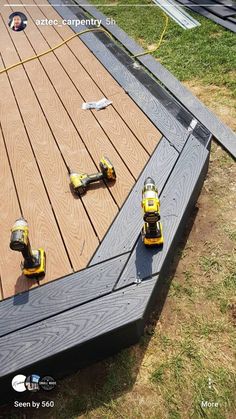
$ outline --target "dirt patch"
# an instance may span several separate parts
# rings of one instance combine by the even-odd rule
[[[236,325],[236,303],[234,304],[232,304],[231,310],[232,320],[235,327]]]
[[[213,85],[203,85],[199,83],[196,79],[195,81],[189,81],[182,83],[211,110],[227,125],[233,130],[236,130],[236,99],[231,91],[226,88]],[[231,72],[229,77],[236,77],[235,72]]]
[[[157,48],[157,44],[149,44],[147,48],[148,51],[153,51]]]

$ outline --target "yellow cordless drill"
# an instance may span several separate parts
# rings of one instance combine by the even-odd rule
[[[33,278],[45,275],[46,259],[44,248],[40,248],[36,250],[32,250],[29,239],[29,233],[28,224],[26,220],[22,217],[16,221],[11,230],[10,247],[13,250],[21,252],[25,262],[22,262],[22,273],[29,278]]]
[[[147,246],[158,246],[163,244],[163,240],[162,227],[160,220],[160,203],[158,197],[158,191],[154,181],[152,178],[148,177],[144,182],[144,186],[142,192],[142,202],[144,225],[142,229],[142,237],[143,243]]]
[[[68,169],[69,171],[70,181],[75,193],[80,195],[86,192],[87,188],[90,183],[96,182],[102,180],[114,180],[116,179],[116,175],[114,167],[110,161],[107,157],[102,157],[99,164],[101,170],[102,171],[95,174],[89,174],[91,175],[84,173],[80,174]]]

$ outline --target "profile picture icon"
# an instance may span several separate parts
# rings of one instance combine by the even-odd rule
[[[39,390],[39,384],[40,376],[36,374],[32,374],[26,378],[25,383],[26,388],[30,391],[35,392]]]
[[[8,24],[10,28],[14,31],[21,31],[25,29],[27,25],[27,18],[25,14],[21,12],[14,12],[9,16],[9,20]]]

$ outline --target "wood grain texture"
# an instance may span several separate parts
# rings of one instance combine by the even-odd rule
[[[104,65],[108,69],[110,70],[113,76],[124,88],[129,95],[149,118],[162,134],[180,151],[182,148],[186,139],[186,130],[181,125],[155,97],[151,95],[149,91],[131,74],[128,69],[124,66],[104,47],[102,47],[98,50],[94,50],[93,47],[96,41],[87,41],[87,38],[85,44],[88,45],[97,57]]]
[[[66,92],[67,103],[71,104],[71,99],[78,92],[72,90],[73,85],[53,54],[49,54],[45,59],[45,67],[51,69],[51,83],[40,64],[36,62],[33,66],[28,66],[26,70],[32,83],[33,87],[42,107],[48,122],[55,136],[60,149],[65,159],[68,166],[76,169],[76,165],[84,172],[95,173],[97,169],[79,136],[57,95],[53,88],[52,84],[56,83],[60,85],[63,92]],[[117,207],[105,185],[97,189],[92,189],[89,194],[86,194],[83,199],[87,210],[91,220],[99,237],[102,238],[113,219],[117,211]],[[26,37],[19,38],[15,37],[14,41],[17,49],[22,59],[39,51],[45,50],[48,46],[35,25],[28,21],[27,32],[30,42],[33,38],[36,42],[36,51],[33,50]],[[68,179],[67,170],[65,170],[65,182],[68,186]],[[15,5],[14,12],[18,8]],[[24,7],[21,12],[25,12]],[[76,201],[72,198],[75,204],[76,206]],[[90,131],[89,126],[86,130]],[[101,222],[97,221],[101,218]]]
[[[78,36],[71,41],[67,45],[70,50],[77,59],[81,64],[87,74],[86,79],[89,74],[101,91],[108,97],[112,97],[117,94],[123,92],[122,88],[114,79],[104,67],[84,44]],[[35,0],[35,3],[39,5],[37,10],[39,10],[43,15],[43,16],[51,19],[55,19],[62,20],[62,17],[54,9],[50,7],[46,9],[40,6],[40,0]],[[56,33],[64,40],[74,34],[74,32],[67,24],[62,26],[58,26],[53,28]],[[95,94],[93,82],[89,87],[89,92],[91,92],[91,95]]]
[[[205,176],[209,155],[209,151],[196,140],[194,136],[191,136],[179,158],[176,165],[171,174],[169,179],[160,196],[160,201],[161,205],[160,209],[163,228],[164,243],[163,248],[146,248],[143,244],[140,237],[136,245],[117,285],[117,289],[133,282],[135,278],[143,279],[161,271],[162,265],[166,262],[169,252],[173,247],[173,243],[176,243],[180,237],[180,229],[185,225],[190,210],[195,204],[198,194],[203,182],[203,173]]]
[[[121,206],[130,189],[134,182],[131,173],[137,178],[148,158],[148,154],[124,122],[112,107],[100,112],[95,111],[94,115],[81,109],[81,104],[85,101],[101,98],[101,93],[95,84],[96,96],[90,96],[86,93],[93,82],[78,61],[67,47],[56,52],[59,62],[54,55],[44,57],[41,61],[61,99],[69,112],[74,124],[83,138],[89,152],[97,163],[100,159],[102,154],[108,155],[115,165],[119,181],[107,184],[116,201]],[[104,191],[100,196],[96,189],[93,194],[88,194],[83,197],[85,204],[97,232],[100,238],[103,236],[113,219],[116,212],[114,205],[108,198],[112,199],[108,191]],[[44,38],[35,25],[31,26],[31,31],[29,27],[27,34],[36,52],[44,50],[49,46],[53,46],[59,43],[61,39],[53,28],[49,26],[44,26],[45,30],[41,29]],[[31,12],[33,20],[44,17],[37,8],[21,9],[27,13],[27,16]],[[75,161],[68,165],[75,167]],[[96,197],[95,198],[92,206],[91,202],[92,197]],[[68,79],[67,72],[73,82]],[[60,61],[64,68],[64,70],[60,65]],[[60,82],[66,78],[66,82]],[[129,172],[125,165],[129,166]],[[79,94],[82,90],[82,96]]]
[[[140,57],[140,61],[162,82],[183,105],[187,107],[192,114],[213,134],[216,139],[232,156],[236,157],[236,134],[227,126],[212,112],[182,84],[163,66],[151,56],[146,56],[144,57]]]
[[[19,216],[21,213],[13,181],[8,159],[3,139],[2,133],[0,128],[0,177],[2,180],[0,191],[1,212],[0,219],[1,230],[0,251],[0,282],[1,280],[0,295],[1,300],[5,296],[16,294],[15,293],[28,290],[35,282],[30,282],[22,275],[20,275],[21,271],[20,266],[22,258],[20,254],[12,251],[9,247],[10,237],[10,231],[14,222]],[[3,295],[1,294],[3,289]]]
[[[152,176],[156,182],[160,193],[163,189],[173,167],[178,157],[178,153],[169,143],[164,137],[157,147],[135,185],[121,210],[111,226],[107,234],[90,262],[90,265],[94,264],[131,250],[139,236],[142,224],[141,199],[141,192],[143,187],[144,181],[148,176]]]
[[[141,321],[148,301],[156,282],[156,278],[139,285],[134,285],[122,290],[57,315],[33,325],[5,336],[1,338],[0,342],[1,346],[0,359],[0,381],[6,375],[20,370],[38,362],[65,352],[74,348],[78,348],[85,342],[107,334],[128,324]],[[64,369],[61,363],[59,369]]]
[[[155,148],[162,137],[161,133],[157,129],[148,119],[146,116],[129,97],[126,93],[121,93],[112,97],[113,105],[118,112],[135,135],[151,155]]]
[[[49,194],[63,237],[64,241],[74,268],[77,270],[84,267],[97,247],[98,241],[81,201],[74,198],[70,191],[67,169],[61,155],[50,129],[25,72],[21,66],[16,70],[9,72],[9,77],[20,108],[21,113],[43,178]],[[47,103],[47,117],[52,119],[52,115],[55,116],[55,129],[57,126],[57,133],[67,139],[68,143],[71,139],[65,129],[67,120],[57,107],[57,103],[55,97],[51,96],[51,91],[45,88],[46,78],[38,79],[38,72],[39,64],[36,60],[29,63],[25,67],[31,76],[31,81],[35,80],[40,84],[41,92],[41,97],[45,99],[44,105]],[[6,66],[18,61],[19,59],[5,26],[1,25],[0,31],[2,42],[8,45],[8,48],[3,50],[3,56]],[[16,47],[21,49],[26,39],[24,33],[15,33],[12,31]],[[22,56],[28,55],[27,47],[23,55]],[[40,217],[46,217],[43,210]],[[3,15],[7,20],[7,14],[5,11]],[[37,194],[37,188],[34,188],[34,194]],[[43,77],[43,72],[39,75]]]
[[[124,265],[128,258],[128,254],[126,254],[106,262],[70,275],[39,287],[28,294],[23,293],[15,297],[2,302],[0,308],[1,312],[0,323],[0,336],[5,335],[28,326],[34,323],[68,310],[95,299],[101,298],[102,296],[110,293]]]
[[[90,40],[89,37],[94,35],[89,34],[87,38],[83,38],[83,40],[87,46],[91,49],[96,56],[111,73],[116,80],[121,84],[128,94],[136,103],[158,129],[176,148],[180,152],[186,140],[186,129],[181,124],[163,104],[150,91],[149,86],[145,87],[143,83],[145,80],[139,81],[137,77],[139,72],[142,72],[142,69],[135,69],[135,75],[132,68],[124,65],[118,60],[116,55],[110,52],[104,44],[101,48],[101,42],[98,40]]]
[[[198,99],[183,85],[179,81],[176,77],[172,74],[158,61],[152,55],[146,55],[138,58],[138,61],[146,67],[157,79],[161,81],[176,98],[204,125],[208,128],[208,130],[214,134],[214,136],[220,143],[232,156],[236,157],[236,134],[228,127]],[[106,17],[93,6],[87,6],[89,2],[82,0],[76,0],[76,2],[82,4],[84,9],[89,12],[95,17],[102,20],[103,26],[115,36],[119,42],[120,42],[133,54],[144,52],[143,48],[142,48],[121,29],[116,24],[107,26],[106,21]],[[181,0],[182,4],[187,3],[187,0]]]
[[[161,135],[129,97],[126,95],[125,104],[121,108],[121,113],[127,124],[129,127],[131,122],[133,131],[140,142],[149,152],[152,152],[157,143],[157,138],[160,139]],[[87,101],[100,99],[102,94],[106,94],[90,79],[96,75],[94,70],[88,75],[87,71],[78,63],[74,55],[68,50],[67,54],[63,51],[58,50],[56,53],[62,63],[83,97]],[[117,139],[114,134],[116,130],[113,131],[106,127],[106,118],[104,122],[104,116],[115,122],[120,126],[124,126],[123,122],[114,111],[113,107],[109,107],[106,112],[98,112],[94,111],[94,114],[103,127],[104,131],[107,131],[110,138],[114,143],[115,145],[120,147],[122,152],[122,136],[119,132]],[[50,41],[50,45],[54,45],[62,40],[58,35],[55,28],[44,27],[40,29],[47,39]],[[33,8],[28,8],[26,12],[31,13],[32,17],[43,16],[38,9]],[[67,27],[61,27],[60,32],[66,37],[74,33]],[[117,94],[112,97],[115,110],[120,114],[119,102],[115,100],[117,96]],[[58,15],[50,9],[50,14],[48,14],[48,10],[44,11],[45,15],[55,19]],[[136,146],[137,150],[133,150],[133,158],[143,150],[140,147],[136,141]],[[135,142],[133,134],[129,131],[129,142],[132,147]],[[84,54],[80,54],[80,49],[77,48],[77,57],[82,63]],[[127,155],[126,142],[125,145],[124,150],[127,160]],[[136,166],[139,166],[138,159],[136,159]],[[127,162],[129,165],[132,171],[131,163]],[[99,71],[106,72],[104,68]],[[82,43],[78,43],[79,47]],[[140,121],[138,125],[136,121]],[[126,108],[124,113],[124,106]]]
[[[13,173],[24,216],[29,221],[31,244],[36,248],[43,246],[47,254],[47,274],[46,278],[54,279],[64,274],[68,274],[72,271],[47,195],[23,124],[18,109],[13,93],[6,74],[2,74],[0,78],[0,118]],[[2,282],[5,298],[18,292],[22,291],[22,281],[20,266],[18,265],[18,274],[15,278],[14,282],[6,277],[2,278]],[[19,88],[22,86],[22,69],[18,68],[14,73],[14,79]],[[15,218],[8,208],[7,214],[9,215],[9,223],[13,225]],[[10,234],[9,230],[7,241],[2,243],[8,251]],[[19,255],[14,253],[17,261],[20,261]],[[32,281],[29,285],[30,288],[36,282]],[[1,68],[3,65],[2,59],[0,60]],[[9,205],[13,202],[9,198]],[[5,180],[6,185],[10,178]],[[18,211],[17,218],[21,215]],[[10,198],[10,190],[7,196]]]
[[[51,366],[53,373],[62,374],[69,364],[73,365],[73,369],[81,365],[87,356],[85,351],[92,347],[92,356],[96,357],[98,352],[104,356],[110,349],[117,350],[121,347],[134,342],[140,337],[144,327],[144,319],[158,280],[158,276],[146,280],[138,284],[128,286],[98,298],[94,297],[107,290],[117,277],[127,259],[127,255],[94,266],[74,275],[59,280],[34,290],[30,293],[31,305],[24,301],[26,294],[17,297],[17,308],[12,306],[13,300],[7,300],[0,305],[6,309],[5,315],[12,320],[5,325],[8,335],[0,338],[0,380],[4,388],[10,387],[10,378],[12,374],[21,371],[28,372],[34,368],[40,373]],[[186,143],[177,163],[173,169],[178,153],[166,139],[162,139],[158,146],[166,148],[163,154],[158,153],[162,169],[157,172],[158,180],[161,184],[163,198],[162,207],[164,211],[165,230],[169,232],[165,240],[171,242],[165,261],[169,260],[170,249],[178,237],[202,184],[205,173],[209,155],[208,149],[192,136]],[[154,270],[150,270],[150,254],[146,259],[140,259],[139,266],[145,261],[145,268],[148,275],[153,275],[157,263],[154,255]],[[136,199],[140,204],[140,189],[137,183]],[[17,316],[19,330],[15,331],[14,316]],[[58,313],[58,307],[65,312]],[[72,279],[78,278],[75,285]],[[178,225],[177,229],[173,228],[173,224]],[[163,178],[166,169],[166,179]],[[168,220],[169,216],[171,220],[170,226]],[[49,306],[52,302],[52,312]],[[118,268],[115,275],[114,268]],[[172,168],[173,172],[168,179]],[[49,296],[48,289],[52,290]],[[121,287],[129,283],[125,282]],[[57,283],[58,289],[54,288]],[[71,308],[73,304],[77,306]]]
[[[68,51],[54,51],[78,89],[84,100],[88,101],[92,99],[99,100],[102,95],[107,96],[112,99],[114,108],[117,112],[131,129],[134,134],[147,150],[151,154],[161,136],[157,129],[146,117],[142,112],[129,97],[128,95],[123,94],[123,89],[119,87],[119,91],[114,94],[109,94],[110,85],[118,85],[115,81],[104,68],[100,64],[79,39],[74,39],[72,43],[68,43]],[[53,45],[70,36],[74,32],[67,26],[68,25],[59,27],[51,27],[47,26],[38,28],[49,42]],[[53,8],[40,8],[26,8],[28,12],[34,19],[44,17],[53,19],[60,18]],[[98,117],[102,114],[95,111],[94,116]],[[84,62],[85,56],[92,59],[89,61]],[[94,66],[94,59],[101,67]],[[119,120],[113,112],[112,118]],[[33,4],[33,0],[30,0],[29,4]],[[104,86],[104,79],[108,81]],[[110,78],[107,80],[107,75]]]
[[[78,37],[74,39],[68,43],[68,47],[82,64],[83,66],[89,73],[94,75],[94,79],[96,83],[101,89],[107,97],[111,97],[114,95],[123,91],[122,87],[120,86],[108,72],[104,72],[104,67]],[[38,9],[39,9],[43,15],[49,19],[57,19],[62,20],[62,18],[53,7],[47,7],[47,8],[40,6],[43,3],[39,0],[34,0],[34,3],[38,5]],[[55,28],[56,32],[64,39],[68,38],[74,33],[71,28],[67,25],[63,25],[63,26]]]
[[[107,42],[107,37],[100,34],[103,38],[99,40],[102,41],[110,51],[117,58],[124,64],[140,83],[144,85],[152,95],[156,97],[159,101],[177,121],[179,121],[184,128],[188,128],[193,118],[191,114],[176,101],[169,93],[144,71],[140,68],[133,67],[134,62],[124,51],[120,49],[111,41]],[[81,51],[81,42],[79,39],[75,39],[70,43],[68,43],[69,49],[70,47],[74,54],[83,65],[84,50]],[[63,39],[67,37],[72,33],[70,29],[62,25],[61,29],[58,25],[55,29],[62,35],[63,33]],[[89,66],[89,62],[86,62],[86,70],[95,81],[97,80],[97,73],[93,71],[93,67]],[[50,18],[56,18],[60,20],[56,12],[52,12],[51,8],[47,9],[47,15],[44,8],[41,8],[47,18],[49,13]],[[130,108],[130,104],[134,104],[127,94],[127,106],[126,111],[122,116],[124,119],[128,109]],[[82,18],[84,17],[81,13],[77,13],[78,18]],[[77,46],[73,48],[71,47],[76,41],[78,42]],[[113,95],[112,99],[115,99],[117,95]],[[87,48],[87,54],[91,53]],[[142,136],[138,138],[142,142]],[[145,143],[147,139],[144,137]],[[116,110],[120,113],[117,107]],[[153,132],[153,126],[151,123],[152,129]],[[150,131],[149,126],[147,131]],[[100,87],[99,83],[96,84]]]
[[[35,67],[34,71],[26,70],[29,76],[35,91],[43,108],[48,121],[53,132],[56,137],[60,149],[69,167],[79,171],[91,173],[98,171],[98,163],[95,165],[70,119],[71,110],[81,108],[82,100],[69,78],[53,54],[50,54],[41,60],[43,64],[46,74],[44,73],[43,68],[39,65]],[[110,225],[118,209],[104,183],[98,187],[92,188],[89,193],[84,195],[82,199],[99,238],[102,238]],[[22,57],[32,55],[48,48],[47,44],[37,28],[30,19],[28,19],[27,32],[28,42],[26,38],[20,42],[15,41],[17,49]],[[86,130],[89,134],[90,142],[95,142],[91,135],[93,125],[86,125]],[[52,85],[58,88],[60,95],[61,103]],[[22,12],[28,14],[25,8],[21,8]],[[82,123],[78,121],[78,127]],[[15,11],[17,6],[12,9]],[[47,74],[49,75],[50,79],[48,79]],[[44,87],[42,90],[42,83]],[[66,109],[70,115],[67,114]],[[29,42],[32,44],[32,48]],[[68,183],[67,175],[66,179]]]
[[[84,43],[94,54],[98,59],[125,90],[158,129],[163,135],[175,145],[175,147],[181,150],[186,140],[186,131],[180,123],[176,119],[157,99],[153,97],[148,89],[143,86],[136,78],[129,69],[112,53],[108,49],[94,34],[88,33],[80,37]],[[57,6],[53,7],[66,19],[75,19],[75,15],[68,8]],[[73,29],[77,32],[79,32],[84,29],[84,26],[79,26]],[[63,4],[61,0],[59,0],[58,4]],[[75,13],[78,19],[79,13]],[[113,47],[113,42],[109,44]],[[119,53],[122,53],[121,48]]]

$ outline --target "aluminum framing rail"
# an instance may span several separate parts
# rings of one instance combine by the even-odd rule
[[[200,26],[201,24],[196,20],[195,19],[172,0],[153,0],[154,3],[158,6],[170,17],[180,26],[184,29],[191,29]]]

